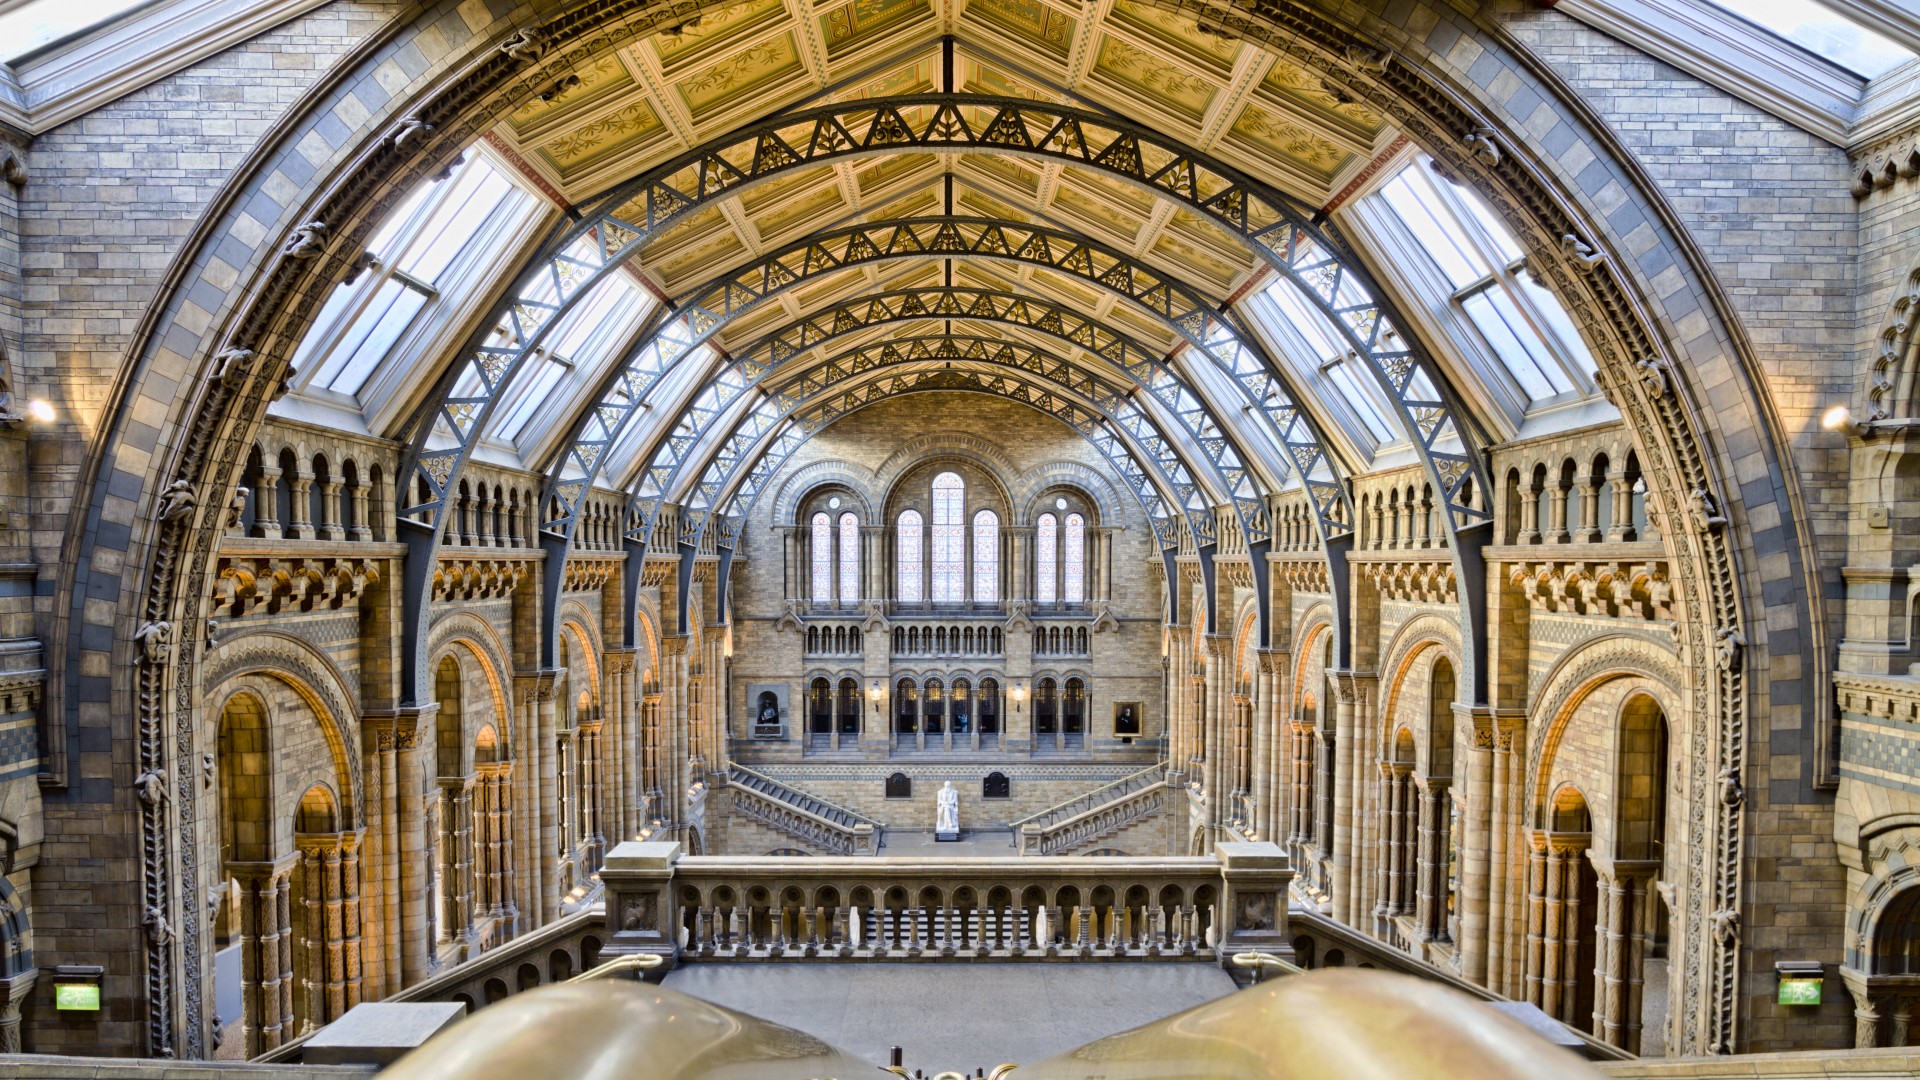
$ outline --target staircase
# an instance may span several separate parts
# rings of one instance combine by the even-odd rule
[[[1012,822],[1020,855],[1054,855],[1111,835],[1130,824],[1161,812],[1166,805],[1164,763],[1157,763],[1087,793]]]
[[[840,855],[875,855],[880,847],[884,824],[841,806],[820,799],[739,764],[732,764],[727,775],[734,811],[795,838]]]

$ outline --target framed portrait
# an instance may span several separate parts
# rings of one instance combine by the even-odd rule
[[[1113,730],[1116,737],[1135,737],[1142,734],[1143,714],[1143,703],[1136,701],[1114,702]]]

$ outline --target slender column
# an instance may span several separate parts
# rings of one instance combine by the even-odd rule
[[[404,940],[400,961],[402,980],[408,986],[425,978],[431,971],[432,936],[428,874],[433,849],[427,832],[424,799],[426,778],[421,743],[421,727],[416,716],[397,717],[395,767],[398,790],[399,864],[397,873]]]
[[[1543,1002],[1543,980],[1547,881],[1546,844],[1544,835],[1536,834],[1532,837],[1528,866],[1528,899],[1526,913],[1526,955],[1525,1000],[1536,1005]]]
[[[318,524],[318,537],[323,540],[341,540],[345,538],[345,531],[340,522],[340,498],[342,487],[342,481],[329,479],[321,484],[321,498],[322,519]]]
[[[1465,822],[1462,832],[1460,894],[1457,899],[1459,914],[1459,929],[1456,947],[1462,976],[1472,982],[1489,987],[1491,835],[1491,812],[1493,779],[1493,735],[1491,718],[1476,715],[1473,719],[1472,740],[1466,758]]]
[[[1569,490],[1549,481],[1549,520],[1545,525],[1548,543],[1567,544],[1572,539],[1568,522],[1568,504]]]
[[[1611,502],[1610,522],[1606,534],[1606,539],[1611,542],[1635,540],[1632,518],[1632,490],[1623,464],[1609,471],[1606,476]]]
[[[1624,1044],[1624,1023],[1626,1019],[1626,980],[1628,897],[1629,883],[1608,868],[1596,867],[1598,906],[1596,925],[1600,930],[1595,951],[1595,988],[1592,1031],[1599,1037],[1617,1046]]]
[[[1548,840],[1545,858],[1542,927],[1542,956],[1540,1008],[1555,1019],[1565,1019],[1563,1004],[1563,935],[1565,856],[1561,847]]]
[[[544,925],[557,917],[560,885],[561,810],[558,787],[563,781],[559,773],[560,740],[557,695],[557,671],[536,683],[535,704],[535,741],[538,779],[534,788],[537,797],[538,841],[534,851],[537,862],[533,869],[538,889],[535,925]]]
[[[1521,503],[1521,519],[1519,531],[1519,542],[1523,544],[1538,544],[1542,542],[1541,525],[1539,518],[1539,494],[1542,489],[1538,486],[1531,485],[1523,489]]]
[[[1577,538],[1586,542],[1598,542],[1603,535],[1598,526],[1599,489],[1604,477],[1596,473],[1583,478],[1580,482],[1581,528]]]
[[[311,518],[311,492],[315,477],[303,466],[294,473],[290,483],[290,521],[294,538],[311,540],[316,537],[315,524]]]
[[[368,514],[369,502],[369,482],[362,480],[351,488],[347,496],[352,507],[352,520],[354,524],[347,529],[347,539],[358,542],[364,542],[373,540],[373,532],[369,524]]]
[[[1355,770],[1350,762],[1347,767],[1335,769],[1333,804],[1330,822],[1332,832],[1334,913],[1337,920],[1351,926],[1360,908],[1356,895],[1357,881],[1354,872]],[[1361,758],[1362,741],[1355,736],[1355,686],[1350,673],[1340,672],[1330,680],[1336,690],[1336,737],[1344,742],[1344,756],[1351,760]]]
[[[1880,1046],[1879,1034],[1881,1015],[1878,1008],[1878,1003],[1864,990],[1854,990],[1856,1030],[1855,1049],[1874,1049]]]
[[[275,462],[264,461],[258,476],[258,486],[253,493],[255,512],[253,536],[257,537],[278,539],[283,537],[283,525],[278,519],[278,484],[282,471]]]

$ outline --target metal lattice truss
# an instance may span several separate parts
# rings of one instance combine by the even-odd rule
[[[1141,467],[1109,414],[1060,389],[1060,384],[1017,369],[1007,373],[943,368],[899,373],[867,369],[868,381],[839,381],[814,388],[803,396],[780,396],[786,403],[763,429],[776,432],[762,444],[755,438],[737,451],[737,462],[751,462],[731,492],[716,487],[716,498],[729,508],[723,516],[691,508],[686,513],[703,521],[720,516],[725,546],[734,546],[747,513],[789,456],[813,434],[862,407],[914,392],[957,391],[994,395],[1028,405],[1071,426],[1108,458],[1147,510],[1163,547],[1168,547],[1177,525],[1155,484],[1155,473]],[[1124,393],[1108,387],[1108,394]]]
[[[1179,420],[1210,467],[1250,538],[1257,540],[1269,534],[1262,492],[1233,436],[1200,394],[1150,347],[1130,336],[1049,300],[984,289],[930,287],[851,298],[764,335],[716,363],[708,387],[684,406],[639,474],[629,515],[640,531],[650,528],[661,501],[675,497],[689,461],[697,459],[712,425],[721,421],[729,405],[833,341],[899,324],[957,322],[1001,324],[1060,341],[1111,364]],[[1196,520],[1196,542],[1202,546],[1213,541],[1212,519]],[[1192,509],[1192,501],[1180,498],[1175,504]],[[1278,471],[1283,478],[1291,472],[1282,461]],[[1027,355],[1044,355],[1028,348]]]
[[[1352,519],[1338,465],[1315,418],[1297,404],[1297,394],[1251,334],[1231,316],[1217,311],[1204,297],[1127,254],[1059,228],[982,218],[940,216],[876,221],[814,234],[698,288],[679,309],[697,341],[704,341],[771,298],[814,279],[871,263],[904,259],[983,259],[1035,266],[1078,279],[1121,296],[1166,325],[1237,384],[1266,419],[1289,456],[1323,525],[1338,534]],[[621,435],[617,427],[596,441],[593,450],[571,452],[570,464],[550,477],[550,490],[564,492],[593,479],[605,445]],[[675,430],[659,449],[668,460],[647,466],[644,483],[653,485],[678,473],[680,462],[673,458],[697,445],[691,433]],[[641,503],[640,527],[650,526],[667,491],[664,487]],[[701,404],[698,419],[719,419],[719,405]],[[755,358],[742,373],[761,370]]]
[[[1135,401],[1131,387],[1120,385],[1092,370],[1037,349],[990,338],[936,335],[892,340],[860,348],[792,374],[765,392],[717,448],[691,490],[680,515],[682,543],[697,544],[716,507],[726,505],[729,527],[719,541],[724,546],[735,547],[744,511],[759,491],[730,491],[744,467],[750,474],[765,473],[752,449],[761,434],[792,414],[803,402],[884,369],[928,364],[943,370],[953,363],[1011,369],[1007,372],[978,372],[980,377],[994,384],[1042,380],[1059,388],[1041,402],[1030,388],[1006,395],[1043,408],[1063,392],[1097,411],[1106,424],[1070,422],[1100,450],[1141,497],[1163,549],[1178,546],[1176,511],[1185,513],[1198,547],[1215,541],[1210,502],[1173,440],[1168,438],[1153,415]],[[1242,471],[1252,504],[1257,510],[1260,497]],[[1155,476],[1164,495],[1148,497]],[[1143,460],[1152,465],[1152,477],[1136,463]],[[1212,469],[1214,479],[1223,485],[1228,481]]]
[[[404,516],[425,517],[436,512],[499,395],[537,347],[541,334],[609,272],[641,252],[649,240],[704,206],[791,171],[842,159],[925,150],[989,152],[1059,161],[1108,173],[1179,203],[1241,237],[1329,316],[1390,392],[1407,430],[1430,460],[1454,522],[1467,523],[1487,516],[1461,496],[1473,478],[1486,490],[1471,430],[1427,357],[1394,320],[1339,244],[1299,200],[1148,128],[1085,109],[1020,99],[958,94],[930,94],[886,100],[846,102],[764,120],[682,155],[611,191],[584,209],[579,223],[554,240],[435,390],[427,422],[415,424],[410,461],[430,497],[402,500]],[[610,442],[599,404],[581,421],[564,458],[586,475]],[[435,432],[451,445],[429,446]],[[570,529],[571,507],[558,527]]]
[[[440,531],[431,527],[490,418],[549,332],[607,276],[637,256],[660,234],[708,206],[776,177],[841,160],[909,153],[979,153],[1030,158],[1118,178],[1200,217],[1237,237],[1327,316],[1384,389],[1444,501],[1455,532],[1489,521],[1471,493],[1488,493],[1477,433],[1431,359],[1401,326],[1338,236],[1297,199],[1150,128],[1080,107],[1021,99],[947,93],[844,102],[783,114],[741,128],[647,171],[586,205],[573,223],[556,227],[525,272],[442,376],[411,423],[398,510],[430,567]],[[1187,343],[1251,391],[1308,491],[1323,541],[1350,535],[1352,515],[1326,443],[1257,342],[1197,293],[1096,241],[1012,220],[948,218],[866,223],[791,246],[694,292],[676,320],[657,329],[596,388],[592,404],[573,420],[563,450],[549,466],[546,533],[560,541],[556,555],[564,559],[578,507],[646,392],[686,351],[793,281],[885,258],[990,258],[1032,263],[1121,293],[1175,327]],[[409,615],[423,620],[424,589],[409,589]]]

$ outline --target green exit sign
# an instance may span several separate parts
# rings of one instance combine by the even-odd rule
[[[1781,1005],[1794,1006],[1819,1005],[1822,1001],[1823,980],[1819,978],[1781,978],[1778,984],[1777,1002]]]
[[[94,983],[64,983],[55,985],[56,1010],[95,1011],[100,1010],[100,986]]]

